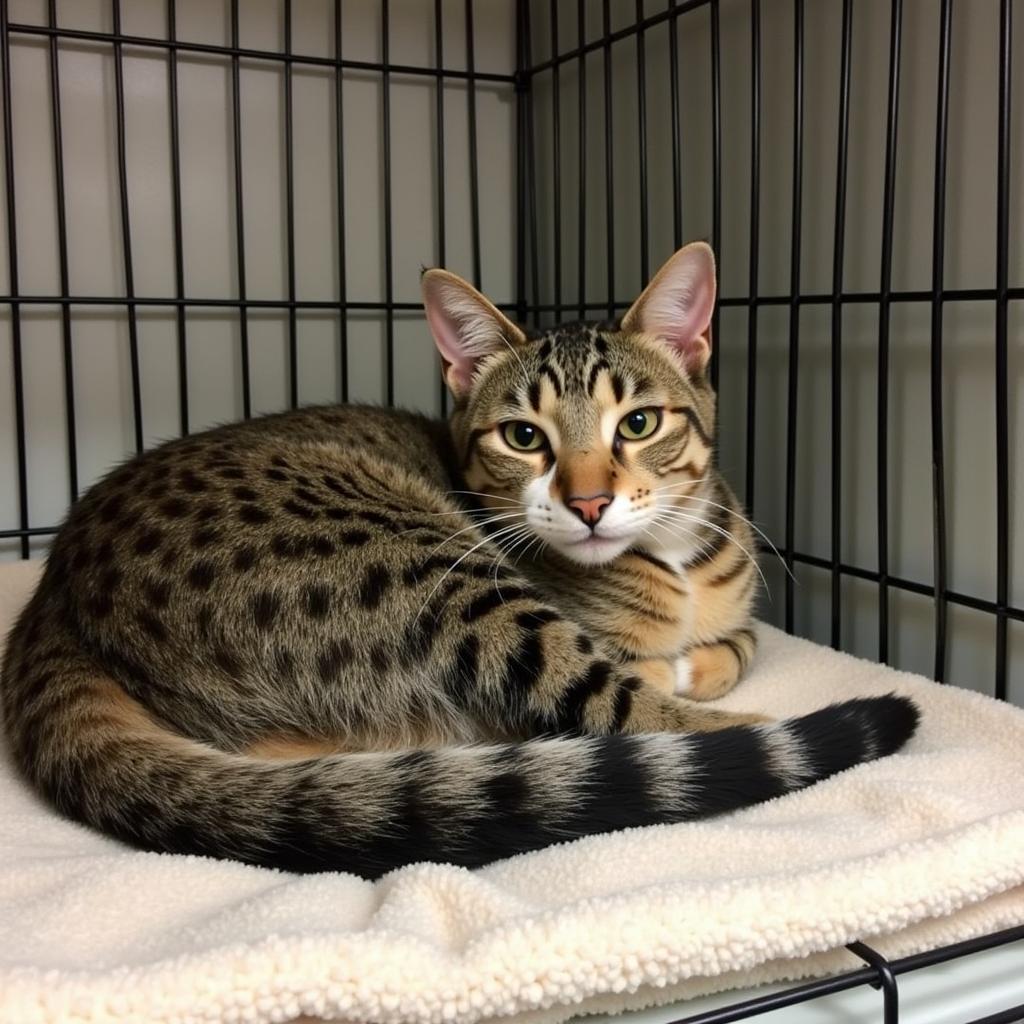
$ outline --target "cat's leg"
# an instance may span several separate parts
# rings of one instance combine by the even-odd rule
[[[694,700],[712,700],[722,696],[734,687],[749,664],[756,649],[756,635],[752,629],[744,628],[735,631],[717,641],[693,647],[683,659],[689,664],[689,681],[686,687],[680,687],[676,692]]]
[[[446,595],[443,604],[428,607],[416,624],[421,644],[428,635],[444,635],[444,646],[435,643],[433,654],[449,697],[486,727],[524,735],[554,732],[625,733],[710,731],[764,720],[763,716],[711,710],[670,697],[632,670],[630,664],[618,664],[596,647],[581,627],[534,594],[526,580],[505,578],[496,583],[493,579],[473,579],[473,583]]]

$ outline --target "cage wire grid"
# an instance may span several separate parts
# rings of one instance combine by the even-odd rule
[[[609,0],[515,1],[515,70],[506,73],[479,69],[474,48],[474,19],[488,16],[479,2],[465,0],[462,15],[465,68],[446,65],[445,2],[432,0],[434,63],[393,63],[390,0],[380,0],[379,60],[344,56],[341,0],[333,0],[332,56],[305,54],[293,49],[293,2],[282,0],[283,48],[241,46],[244,2],[229,0],[229,41],[219,45],[179,37],[176,0],[168,0],[163,35],[126,34],[121,0],[109,0],[110,32],[62,26],[55,0],[47,0],[45,23],[11,20],[11,0],[0,0],[8,286],[0,304],[9,309],[17,522],[0,533],[25,559],[57,526],[33,524],[30,517],[23,321],[35,307],[59,309],[68,495],[73,503],[80,491],[75,371],[75,311],[114,306],[127,314],[133,448],[145,448],[142,372],[139,353],[140,311],[157,308],[173,313],[179,432],[190,432],[188,310],[217,309],[237,315],[242,415],[253,415],[250,318],[265,309],[286,315],[288,405],[300,405],[298,315],[317,310],[336,316],[340,399],[349,399],[349,317],[365,312],[383,316],[383,400],[395,402],[395,319],[420,306],[396,299],[393,250],[392,81],[397,75],[434,83],[434,133],[443,141],[448,110],[445,83],[466,85],[470,278],[479,288],[483,278],[477,90],[483,83],[507,91],[514,103],[514,296],[498,305],[524,323],[581,318],[612,319],[630,305],[617,269],[616,134],[613,60],[627,48],[635,68],[636,210],[641,281],[651,274],[651,159],[650,124],[648,46],[655,33],[666,31],[671,240],[684,243],[684,137],[680,33],[688,18],[706,18],[711,245],[723,259],[723,93],[722,0],[674,0],[654,5],[637,0],[629,18]],[[876,587],[877,659],[891,660],[893,593],[905,592],[931,599],[934,619],[933,676],[943,682],[949,659],[951,605],[990,615],[995,625],[994,694],[1007,698],[1010,622],[1024,622],[1024,608],[1011,600],[1011,379],[1009,353],[1011,304],[1024,300],[1024,287],[1011,284],[1011,149],[1014,37],[1014,0],[998,0],[997,153],[993,175],[995,281],[988,287],[946,287],[946,231],[951,70],[955,41],[953,0],[940,0],[934,95],[930,287],[909,289],[893,285],[897,161],[901,144],[901,94],[907,46],[904,0],[889,2],[881,230],[877,289],[845,289],[852,75],[855,53],[853,0],[842,0],[830,289],[808,290],[803,275],[808,37],[805,0],[792,0],[790,241],[787,289],[766,294],[761,288],[764,128],[762,1],[742,4],[749,21],[749,242],[746,292],[720,295],[712,336],[723,338],[722,311],[736,308],[747,312],[743,489],[749,507],[756,495],[759,315],[775,306],[788,314],[785,387],[784,523],[776,544],[786,567],[783,617],[788,632],[796,629],[794,567],[811,566],[829,574],[830,643],[842,646],[843,580],[862,580]],[[335,172],[338,267],[335,296],[300,299],[297,284],[293,75],[305,66],[333,73],[335,130],[342,150],[346,75],[373,75],[380,79],[383,297],[371,301],[352,294],[347,277],[346,161],[339,151]],[[994,309],[991,397],[995,413],[994,592],[986,598],[951,587],[944,415],[944,310],[957,303],[987,303]],[[81,294],[71,289],[66,188],[61,76],[64,46],[102,47],[113,56],[117,191],[124,288],[115,295]],[[186,294],[178,61],[195,56],[218,58],[228,67],[234,200],[234,294],[216,298]],[[894,311],[904,305],[928,310],[933,560],[931,582],[898,573],[891,562],[891,364]],[[126,133],[125,51],[167,55],[174,266],[173,295],[141,295],[136,286]],[[247,277],[240,70],[252,60],[283,69],[283,140],[286,295],[253,298]],[[18,215],[11,49],[26,39],[46,45],[60,289],[52,294],[27,294],[19,284],[19,234],[32,229]],[[870,567],[843,558],[843,404],[844,310],[865,305],[877,310],[876,564]],[[829,554],[803,550],[796,540],[798,421],[802,345],[800,312],[812,307],[829,314]],[[898,974],[1023,938],[1023,927],[891,962],[862,942],[848,947],[866,966],[685,1020],[722,1024],[865,983],[881,988],[885,1022],[898,1020]],[[433,157],[437,265],[446,265],[449,158],[439,143]],[[538,181],[550,183],[552,226],[542,223]],[[603,252],[592,244],[588,222],[603,216]],[[562,125],[567,92],[576,94],[575,124]],[[1023,1006],[984,1019],[985,1024],[1021,1019]],[[716,342],[710,371],[717,387],[721,372],[721,347]],[[547,56],[535,57],[542,19]],[[575,236],[563,230],[572,198]],[[575,150],[576,179],[564,162],[569,147]],[[442,413],[449,407],[443,384],[435,400]],[[603,158],[594,170],[588,164],[595,143]],[[576,30],[567,39],[567,7]]]

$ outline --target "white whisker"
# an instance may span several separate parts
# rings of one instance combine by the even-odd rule
[[[684,519],[698,524],[719,533],[741,550],[757,571],[770,598],[770,589],[764,574],[753,555],[738,540],[731,532],[716,524],[676,508],[667,508],[659,510],[659,515]]]

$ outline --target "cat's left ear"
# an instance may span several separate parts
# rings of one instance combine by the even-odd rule
[[[680,249],[666,262],[622,319],[620,328],[625,332],[635,332],[655,335],[663,339],[679,356],[689,374],[695,377],[702,375],[710,356],[709,328],[714,308],[716,292],[716,272],[713,250],[704,242],[694,242]]]
[[[525,342],[526,338],[522,331],[502,314],[486,297],[457,275],[441,269],[424,271],[421,281],[424,304],[429,326],[445,365],[445,379],[457,398],[470,389],[477,366],[482,359],[497,352],[506,351]]]

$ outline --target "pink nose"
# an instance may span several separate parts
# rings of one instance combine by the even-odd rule
[[[611,504],[612,496],[607,494],[599,494],[588,497],[571,497],[565,503],[586,525],[594,527],[600,519],[606,507]]]

